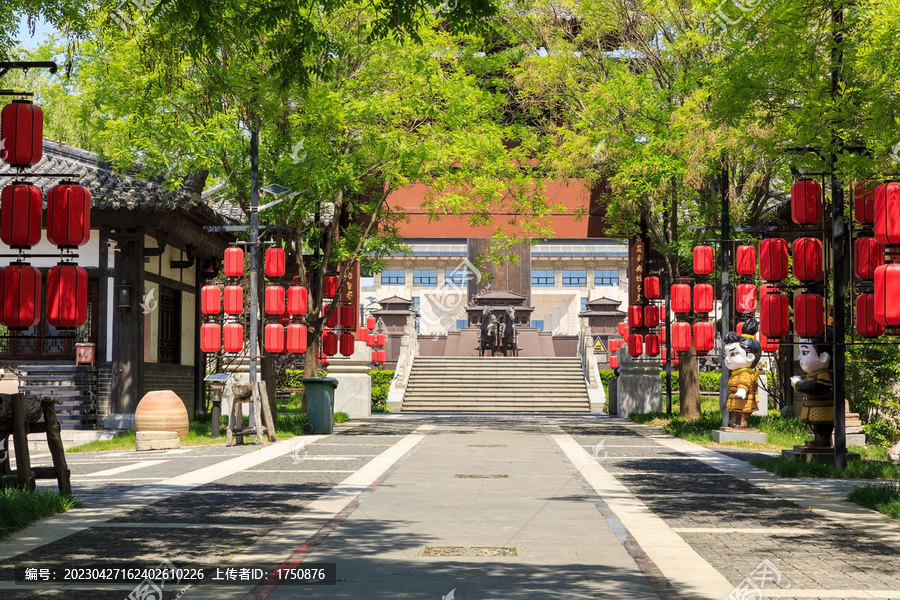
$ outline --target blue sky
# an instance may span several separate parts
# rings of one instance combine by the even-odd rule
[[[25,47],[34,47],[40,44],[48,34],[56,31],[52,26],[40,20],[37,20],[34,37],[30,36],[27,27],[27,16],[23,15],[20,20],[19,25],[18,39]]]

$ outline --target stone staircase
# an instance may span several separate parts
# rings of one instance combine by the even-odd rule
[[[403,412],[539,413],[590,413],[590,404],[580,360],[576,357],[557,358],[535,357],[420,357],[414,361],[401,408]]]

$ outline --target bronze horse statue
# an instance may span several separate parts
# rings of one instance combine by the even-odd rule
[[[480,325],[479,346],[480,356],[484,356],[485,350],[490,350],[489,356],[493,356],[494,351],[498,349],[501,343],[500,330],[500,323],[490,307],[485,307],[482,314],[482,319]]]
[[[509,306],[504,313],[503,320],[500,327],[501,337],[501,346],[504,356],[509,356],[510,351],[512,351],[512,356],[518,356],[517,337],[515,322],[515,310],[513,306]]]

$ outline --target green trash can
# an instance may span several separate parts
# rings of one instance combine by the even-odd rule
[[[327,377],[303,378],[304,389],[306,394],[308,422],[303,427],[304,433],[329,434],[333,433],[334,403],[334,392],[338,384],[338,379]]]

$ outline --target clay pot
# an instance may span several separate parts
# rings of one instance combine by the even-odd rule
[[[172,390],[162,390],[147,392],[140,401],[135,412],[135,431],[172,431],[177,433],[179,437],[186,437],[189,431],[187,410],[181,399]]]

